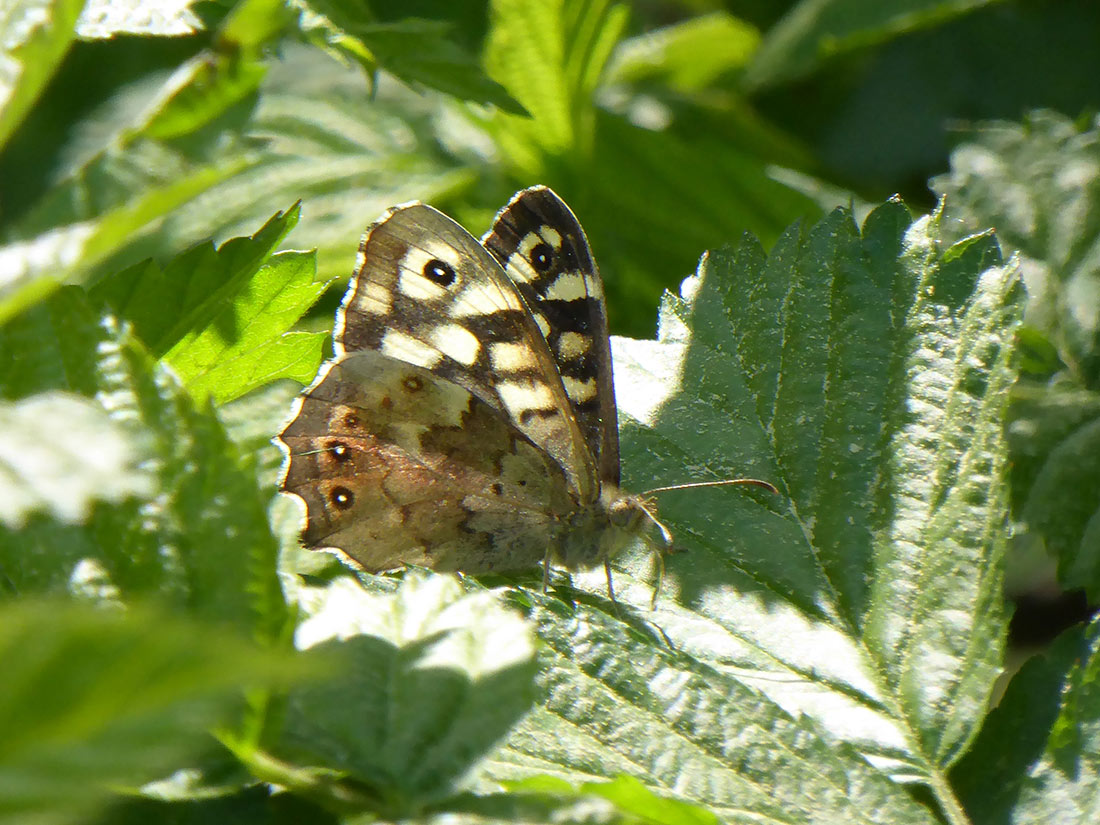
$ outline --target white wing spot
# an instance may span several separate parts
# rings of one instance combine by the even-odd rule
[[[404,295],[414,300],[421,301],[437,301],[448,296],[447,289],[436,284],[421,275],[420,270],[414,271],[402,267],[398,280],[397,288]]]
[[[585,285],[589,296],[597,300],[603,299],[603,294],[602,283],[597,272],[589,272],[584,275]]]
[[[536,360],[531,350],[525,343],[503,342],[490,344],[490,358],[493,369],[501,373],[517,372],[536,367]]]
[[[540,313],[532,311],[531,314],[544,338],[550,335],[551,329],[549,324],[543,315]]]
[[[363,281],[358,286],[358,294],[354,303],[355,309],[366,314],[377,315],[386,315],[391,311],[393,302],[391,291],[384,285],[376,281]]]
[[[394,359],[429,369],[435,366],[442,359],[442,353],[430,346],[406,334],[394,329],[390,329],[385,332],[382,340],[380,349],[383,354]]]
[[[562,235],[552,227],[548,225],[544,225],[540,228],[539,233],[544,240],[556,251],[560,250],[562,243]]]
[[[452,318],[489,315],[502,310],[520,310],[522,307],[517,297],[509,291],[502,289],[493,281],[469,283],[457,296],[448,311]]]
[[[569,376],[563,376],[562,380],[567,394],[572,401],[576,403],[582,403],[590,400],[596,396],[597,390],[596,380],[593,377],[583,381]]]
[[[576,332],[568,331],[562,333],[558,338],[556,347],[559,358],[565,361],[570,361],[581,357],[590,349],[592,342],[591,338]]]
[[[522,252],[517,251],[510,256],[506,263],[505,268],[509,276],[515,281],[522,283],[529,283],[534,281],[538,278],[538,274],[530,264]]]
[[[472,365],[477,359],[480,352],[481,345],[476,336],[464,327],[458,324],[448,324],[431,331],[430,340],[442,353],[467,366]]]
[[[518,381],[506,381],[497,385],[496,390],[498,395],[514,419],[519,420],[523,412],[529,410],[550,409],[555,406],[553,396],[548,386],[542,383],[531,381],[522,382]]]
[[[551,300],[569,301],[586,298],[589,294],[588,284],[585,278],[578,272],[563,272],[557,279],[546,288],[543,295],[544,299]]]

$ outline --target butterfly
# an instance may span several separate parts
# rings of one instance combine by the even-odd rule
[[[508,572],[543,566],[545,587],[552,564],[572,570],[604,565],[612,600],[610,559],[655,524],[663,550],[671,545],[671,534],[656,518],[651,500],[620,490],[620,455],[610,347],[602,283],[583,228],[565,202],[544,185],[519,191],[499,213],[481,243],[444,213],[418,202],[393,207],[368,228],[360,244],[355,273],[336,317],[334,355],[295,403],[289,423],[277,437],[287,456],[280,489],[304,499],[307,514],[302,540],[311,547],[335,548],[370,573],[410,565],[467,573]]]

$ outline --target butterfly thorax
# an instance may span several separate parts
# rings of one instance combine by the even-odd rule
[[[557,556],[560,563],[569,569],[583,568],[596,566],[616,556],[641,535],[651,518],[649,506],[641,497],[624,493],[616,486],[605,484],[598,499],[588,506],[577,508],[562,524],[557,539]]]

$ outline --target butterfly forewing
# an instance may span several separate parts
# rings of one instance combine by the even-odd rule
[[[600,482],[618,485],[620,472],[617,423],[605,305],[601,279],[583,229],[569,207],[549,188],[540,186],[519,192],[497,216],[491,231],[482,239],[485,246],[501,264],[534,314],[543,321],[541,326],[563,382],[574,415],[598,467]]]
[[[440,379],[453,382],[509,418],[514,426],[557,461],[583,502],[598,497],[597,472],[580,429],[569,408],[566,391],[536,318],[495,259],[462,227],[432,207],[416,204],[394,209],[365,233],[356,275],[343,304],[335,335],[337,353],[369,349],[428,370]]]

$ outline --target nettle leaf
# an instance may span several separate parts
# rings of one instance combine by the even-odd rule
[[[1021,269],[1028,288],[1027,324],[1051,339],[1063,363],[1077,382],[1095,391],[1100,388],[1100,224],[1100,118],[1083,128],[1059,113],[1036,110],[1021,124],[1006,121],[976,124],[951,155],[951,172],[933,179],[932,187],[946,198],[946,216],[964,233],[994,226],[1006,250],[1021,254]]]
[[[1100,461],[1100,393],[1061,384],[1050,386],[1022,381],[1014,391],[1008,434],[1013,460],[1012,474],[1014,511],[1030,530],[1042,536],[1046,547],[1058,559],[1058,579],[1065,589],[1086,589],[1091,601],[1100,598]]]
[[[124,611],[68,602],[27,599],[0,603],[0,665],[5,675],[0,693],[0,823],[84,821],[121,786],[136,787],[196,758],[214,744],[208,731],[239,713],[241,687],[283,683],[302,674],[301,664],[264,650],[225,630],[132,604]]]
[[[608,73],[610,82],[627,83],[660,78],[673,88],[689,92],[703,89],[721,77],[743,67],[759,46],[760,32],[752,25],[739,19],[724,11],[715,11],[668,25],[621,42],[616,49]]]
[[[264,72],[263,65],[235,51],[225,55],[201,54],[179,68],[169,80],[146,95],[142,122],[121,122],[101,150],[79,160],[69,174],[11,228],[16,240],[0,248],[0,322],[37,302],[63,283],[93,278],[97,266],[134,244],[134,240],[193,197],[247,168],[256,159],[230,139],[240,108],[247,109]]]
[[[84,4],[83,0],[20,0],[6,5],[0,13],[0,51],[4,56],[0,69],[0,148],[4,145],[19,125],[60,64],[73,40],[78,17]]]
[[[325,651],[345,662],[338,675],[321,684],[295,691],[289,699],[283,748],[298,760],[344,774],[364,805],[391,817],[453,794],[479,760],[529,708],[533,696],[534,646],[530,625],[487,590],[467,594],[452,575],[409,575],[395,593],[369,593],[353,580],[341,577],[323,590],[303,595],[308,617],[297,630],[297,646]]]
[[[288,377],[306,384],[316,372],[327,333],[287,332],[325,291],[328,283],[316,282],[315,254],[289,251],[270,256],[297,222],[298,207],[277,214],[250,238],[234,238],[217,247],[207,242],[175,258],[164,268],[149,260],[102,281],[91,293],[93,299],[105,303],[121,318],[129,322],[152,352],[172,367],[191,393],[200,401],[210,397],[222,403],[278,378]],[[174,307],[171,313],[164,312],[164,306]]]
[[[1026,775],[993,777],[1003,785],[991,784],[987,788],[1002,789],[1005,796],[1019,794],[1012,813],[1015,821],[1089,822],[1100,804],[1100,663],[1100,620],[1094,620],[1082,634],[1075,633],[1051,650],[1044,670],[1063,668],[1064,677],[1057,693],[1044,695],[1032,692],[1031,699],[1040,698],[1038,714],[1033,710],[1025,711],[1024,716],[1029,722],[1042,721],[1056,700],[1060,703],[1041,754],[1026,767]],[[1029,739],[1007,742],[1002,730],[991,733],[989,741],[1002,748],[995,766],[1001,767],[1019,755],[1026,756]],[[1022,682],[1020,690],[1038,687],[1033,680]],[[1016,692],[1012,706],[1021,707],[1023,698]],[[1009,723],[1010,729],[1019,726],[1002,715],[997,721]],[[974,810],[981,811],[985,804],[975,799]]]
[[[12,398],[63,388],[93,399],[118,424],[142,440],[142,468],[153,480],[149,494],[113,504],[100,503],[81,524],[67,524],[46,516],[33,517],[19,530],[0,531],[0,581],[7,592],[24,595],[65,592],[124,600],[151,598],[195,616],[236,625],[271,642],[283,637],[288,618],[276,571],[277,544],[265,513],[268,497],[259,490],[250,457],[238,451],[211,410],[196,406],[170,373],[156,365],[143,347],[109,318],[101,320],[79,287],[66,287],[43,304],[0,327],[0,347],[7,355],[0,379],[3,394]]]
[[[471,102],[496,105],[507,111],[522,114],[523,110],[502,86],[487,76],[476,57],[461,44],[448,21],[412,17],[381,19],[364,5],[354,5],[324,0],[303,0],[296,4],[302,11],[299,22],[302,31],[330,48],[337,49],[363,65],[371,72],[381,68],[407,83],[437,90]],[[394,8],[383,8],[385,12],[394,13]]]
[[[991,0],[906,0],[884,4],[862,0],[802,0],[793,5],[773,27],[764,40],[744,81],[751,89],[775,85],[806,75],[833,56],[868,47],[913,31],[941,24],[991,2]]]
[[[536,602],[541,637],[547,644],[540,709],[525,720],[496,760],[494,776],[505,778],[551,772],[569,778],[632,774],[659,794],[671,793],[717,813],[893,822],[934,820],[893,779],[924,783],[942,810],[962,816],[945,776],[980,726],[1001,660],[1005,623],[1001,591],[1007,500],[1003,418],[1015,372],[1010,357],[1023,296],[1014,269],[1004,267],[991,236],[976,236],[944,248],[936,217],[913,222],[900,202],[874,210],[861,229],[839,210],[808,231],[790,230],[767,257],[753,239],[706,257],[681,298],[666,298],[658,341],[614,341],[627,489],[750,476],[776,483],[782,495],[751,488],[696,489],[662,494],[658,508],[683,552],[671,556],[657,612],[628,613],[632,631],[608,618],[606,601],[564,616],[552,603]],[[647,607],[654,574],[651,552],[639,550],[616,563],[616,585],[621,603]],[[604,588],[601,571],[574,576],[590,592]]]
[[[318,50],[287,43],[280,47],[281,59],[264,65],[269,69],[244,132],[249,141],[248,166],[196,195],[143,237],[133,239],[125,249],[96,270],[107,275],[148,256],[163,260],[193,246],[199,240],[213,237],[217,243],[250,233],[271,215],[270,203],[302,201],[304,208],[293,238],[298,248],[317,248],[319,280],[348,277],[354,264],[355,243],[367,225],[391,205],[417,198],[435,202],[471,185],[474,179],[469,162],[484,162],[462,140],[473,131],[463,123],[461,131],[449,127],[446,102],[438,96],[417,94],[390,81],[381,81],[372,96],[360,69],[340,64]],[[471,156],[466,161],[440,149],[441,142],[456,153]]]
[[[132,34],[148,36],[177,36],[193,34],[203,28],[201,22],[187,4],[174,0],[127,0],[123,3],[116,0],[88,0],[77,25],[77,32],[80,37],[88,39],[106,39],[122,34]]]
[[[1100,263],[1097,253],[1100,228],[1100,122],[1083,129],[1060,114],[1042,111],[1031,114],[1025,123],[981,123],[952,154],[952,172],[934,180],[933,186],[947,195],[945,213],[953,226],[969,232],[974,226],[994,226],[1006,247],[1017,252],[1029,294],[1022,340],[1027,376],[1015,390],[1011,414],[1013,511],[1058,559],[1059,581],[1065,589],[1084,588],[1094,600],[1100,592],[1100,463],[1093,460],[1100,443]]]
[[[590,151],[595,111],[594,91],[613,51],[625,28],[628,14],[626,6],[602,0],[567,5],[557,0],[495,0],[491,4],[492,26],[486,46],[485,63],[491,75],[531,114],[528,118],[501,112],[485,122],[501,152],[508,156],[513,166],[533,178],[543,178],[547,165],[543,154],[553,156],[573,152],[586,159]]]
[[[0,402],[0,522],[14,528],[24,526],[29,512],[46,509],[58,521],[79,523],[86,518],[95,500],[116,501],[149,492],[151,479],[137,467],[137,445],[129,432],[112,420],[102,407],[79,396],[57,392],[49,392],[32,396],[15,403]]]

